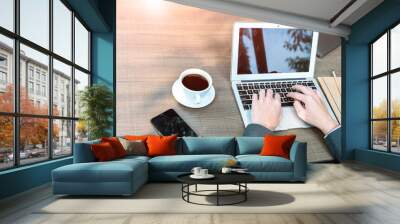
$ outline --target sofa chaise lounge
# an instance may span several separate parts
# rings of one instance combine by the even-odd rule
[[[263,145],[263,137],[184,137],[178,139],[176,145],[177,155],[151,157],[143,156],[128,156],[121,159],[105,162],[96,162],[91,149],[91,144],[99,143],[99,141],[94,141],[75,144],[75,149],[73,159],[74,163],[53,170],[52,175],[53,194],[80,195],[132,195],[142,186],[149,181],[154,182],[176,181],[178,175],[190,172],[193,167],[199,166],[208,169],[212,172],[217,172],[231,160],[236,160],[240,167],[247,168],[250,173],[254,175],[257,182],[305,182],[306,178],[307,162],[306,143],[295,141],[291,148],[290,159],[273,156],[259,156],[260,151]]]

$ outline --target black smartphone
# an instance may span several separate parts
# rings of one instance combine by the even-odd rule
[[[194,130],[177,114],[175,110],[171,109],[170,109],[151,119],[151,122],[154,127],[159,133],[160,134],[165,136],[177,134],[180,137],[186,136],[190,136],[197,137],[198,136]]]

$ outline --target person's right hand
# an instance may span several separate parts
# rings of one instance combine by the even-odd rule
[[[292,98],[295,100],[294,107],[296,111],[298,116],[307,123],[316,127],[320,129],[325,135],[335,128],[339,125],[337,121],[331,117],[320,95],[315,91],[308,87],[301,85],[296,85],[291,87],[299,92],[288,93],[287,96]]]
[[[274,94],[270,88],[266,91],[262,89],[258,95],[253,93],[252,102],[252,122],[258,124],[262,125],[272,131],[278,126],[281,119],[282,111],[280,98],[279,94]]]

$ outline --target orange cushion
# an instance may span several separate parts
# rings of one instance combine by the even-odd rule
[[[107,142],[103,142],[98,144],[93,144],[91,145],[91,149],[97,161],[103,162],[104,161],[108,161],[116,159],[117,157],[113,148],[111,144]]]
[[[115,154],[118,158],[125,157],[126,155],[126,151],[121,143],[117,137],[103,137],[101,140],[101,142],[106,142],[110,143],[110,144],[115,152]]]
[[[148,148],[148,156],[155,157],[155,156],[168,155],[175,155],[176,153],[176,142],[177,138],[176,134],[171,136],[148,136],[146,141]]]
[[[295,141],[296,135],[278,136],[266,135],[264,138],[264,144],[262,149],[260,153],[260,155],[265,156],[279,156],[288,159],[290,158],[290,150],[293,143]]]

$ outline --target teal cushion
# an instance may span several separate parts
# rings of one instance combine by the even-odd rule
[[[230,137],[184,137],[180,139],[178,144],[177,151],[178,154],[190,155],[209,154],[216,154],[235,155],[235,142],[234,138]]]
[[[135,173],[139,173],[143,172],[143,175],[147,175],[147,166],[146,162],[139,160],[133,160],[133,159],[129,161],[127,160],[118,160],[106,162],[77,163],[64,166],[56,169],[52,171],[53,177],[53,181],[66,182],[128,182],[132,181],[132,177]]]
[[[253,172],[292,172],[293,170],[293,165],[292,161],[289,160],[282,157],[272,156],[249,155],[239,155],[235,157],[238,160],[240,167],[249,169],[248,170],[248,171]]]
[[[237,142],[236,155],[255,154],[259,154],[263,146],[264,140],[264,138],[262,137],[237,137],[236,140]]]
[[[74,147],[73,160],[74,163],[78,163],[95,162],[96,160],[94,155],[91,150],[91,145],[94,144],[99,144],[100,142],[100,140],[92,140],[94,141],[89,141],[85,142],[75,143]]]
[[[146,156],[142,156],[130,155],[131,156],[127,156],[120,159],[114,160],[115,161],[129,161],[127,162],[134,160],[132,161],[136,160],[143,161],[143,162],[147,162],[150,158]]]
[[[190,172],[193,167],[202,167],[214,172],[218,171],[226,164],[229,159],[236,159],[230,155],[175,155],[173,156],[163,156],[155,157],[149,160],[149,170],[152,172],[156,171],[171,172],[169,171],[178,172]]]

